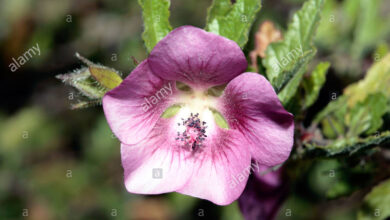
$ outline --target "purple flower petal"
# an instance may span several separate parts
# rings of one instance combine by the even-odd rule
[[[274,219],[279,209],[282,204],[288,193],[287,183],[286,185],[281,179],[281,170],[279,170],[262,175],[256,173],[250,176],[248,183],[243,193],[238,200],[240,209],[242,213],[246,220],[270,220]]]
[[[244,73],[231,81],[227,86],[219,101],[219,107],[227,119],[230,126],[234,129],[238,129],[246,136],[250,143],[250,148],[252,157],[261,164],[269,166],[277,165],[285,161],[288,157],[292,148],[293,143],[294,127],[293,115],[289,113],[284,109],[270,83],[262,76],[256,73]]]
[[[187,84],[194,88],[206,88],[217,85],[225,84],[238,75],[245,71],[247,67],[247,62],[245,56],[238,45],[235,42],[228,39],[192,26],[183,26],[174,30],[170,33],[157,44],[151,52],[149,59],[150,67],[155,74],[167,80],[176,80]]]
[[[174,82],[161,79],[150,71],[147,61],[144,61],[116,88],[108,92],[103,98],[103,107],[105,115],[110,126],[115,135],[119,138],[122,143],[127,144],[134,144],[144,139],[152,129],[166,108],[172,104],[177,93],[176,86]]]
[[[248,179],[250,171],[250,152],[242,146],[246,146],[246,140],[239,132],[232,130],[225,130],[218,128],[218,135],[213,138],[206,146],[205,151],[200,154],[198,159],[194,160],[194,167],[193,174],[189,182],[181,189],[178,192],[200,198],[209,200],[218,205],[227,205],[235,201],[242,194]]]
[[[125,186],[129,192],[143,194],[158,194],[175,191],[185,185],[192,174],[193,162],[187,159],[191,156],[189,151],[176,147],[174,130],[168,125],[174,123],[172,119],[160,119],[157,123],[155,128],[151,132],[143,141],[135,145],[126,145],[122,144],[121,149],[122,165],[124,169],[125,177]]]

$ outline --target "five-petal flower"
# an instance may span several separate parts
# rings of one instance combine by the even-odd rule
[[[172,31],[156,45],[147,59],[137,66],[135,70],[116,88],[107,93],[103,99],[103,107],[108,122],[112,130],[121,142],[121,153],[125,176],[125,186],[130,193],[157,194],[174,191],[209,200],[220,205],[229,204],[238,198],[244,190],[249,175],[247,171],[253,159],[263,165],[272,166],[282,163],[288,158],[293,144],[294,123],[293,116],[284,109],[270,83],[259,73],[244,73],[247,67],[247,62],[244,54],[236,43],[228,39],[192,26],[183,26]],[[176,107],[178,111],[170,117],[163,117],[164,113]],[[157,178],[152,174],[155,169],[162,170],[162,175]],[[218,121],[224,122],[228,127],[221,126]],[[235,178],[235,184],[231,183]]]

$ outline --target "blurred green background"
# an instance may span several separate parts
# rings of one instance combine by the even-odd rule
[[[208,202],[174,193],[156,196],[141,196],[127,193],[123,183],[123,172],[120,160],[120,144],[110,130],[100,106],[79,110],[69,110],[70,105],[82,99],[81,95],[55,78],[57,74],[66,73],[80,67],[81,63],[73,55],[78,52],[91,60],[114,68],[126,75],[135,67],[132,56],[140,61],[146,58],[147,54],[141,38],[143,28],[141,10],[135,0],[0,0],[0,90],[3,98],[0,103],[0,219],[32,219],[36,220],[55,219],[242,219],[236,203],[226,207],[220,207]],[[332,65],[325,85],[316,104],[308,112],[307,121],[329,102],[331,93],[340,94],[345,86],[363,77],[368,67],[387,52],[390,38],[390,0],[350,0],[346,1],[328,0],[325,4],[322,21],[317,34],[316,42],[318,49],[317,59],[330,61]],[[279,212],[278,219],[354,219],[360,195],[334,200],[328,198],[347,191],[343,181],[329,175],[330,170],[343,170],[343,163],[335,160],[321,160],[308,167],[302,164],[293,172],[290,187],[291,194]],[[254,48],[254,33],[263,20],[272,20],[283,30],[291,16],[301,6],[302,0],[263,0],[263,6],[253,27],[249,42],[244,50],[247,55]],[[172,0],[170,21],[173,27],[184,25],[204,26],[208,7],[212,0]],[[42,55],[33,57],[16,71],[11,73],[9,66],[12,61],[38,42]],[[369,170],[357,169],[356,173],[363,179]]]

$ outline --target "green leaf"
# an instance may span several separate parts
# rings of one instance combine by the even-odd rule
[[[387,85],[390,85],[390,53],[388,55],[382,58],[369,69],[364,79],[350,85],[344,90],[344,94],[335,101],[330,102],[327,107],[318,114],[314,120],[314,123],[318,123],[327,116],[337,111],[341,106],[345,106],[346,102],[348,107],[352,107],[359,102],[364,101],[369,94],[374,94],[380,92],[384,94],[388,100],[390,97],[390,87]]]
[[[305,99],[304,108],[307,108],[311,106],[317,99],[320,91],[326,79],[326,74],[330,64],[329,62],[323,62],[319,64],[318,64],[310,76],[303,81],[303,87],[305,91]]]
[[[307,173],[309,190],[312,191],[322,198],[326,197],[328,199],[337,199],[341,197],[346,197],[357,191],[366,187],[372,185],[372,181],[378,171],[372,161],[367,161],[363,164],[359,163],[352,163],[340,158],[322,159],[310,160],[310,168]],[[332,217],[327,219],[333,219]]]
[[[327,198],[331,199],[335,199],[339,197],[348,195],[350,194],[352,190],[348,184],[347,182],[341,180],[333,184],[329,190],[327,192]]]
[[[284,81],[280,83],[280,88],[284,88],[282,90],[276,89],[277,92],[279,92],[278,95],[279,100],[281,101],[283,105],[287,105],[290,100],[294,97],[304,74],[305,74],[307,65],[312,59],[317,51],[308,51],[294,63],[293,69],[289,70],[284,73],[286,77],[282,78],[278,78],[283,80]]]
[[[360,0],[346,0],[341,2],[337,0],[327,0],[324,4],[323,17],[318,28],[317,34],[315,38],[316,44],[326,49],[338,46],[338,50],[343,50],[342,46],[350,45],[351,38],[346,36],[352,36],[352,32],[355,27],[356,21],[360,13]]]
[[[355,137],[339,139],[325,146],[314,143],[305,143],[306,150],[294,159],[301,158],[324,157],[334,157],[351,156],[362,152],[372,148],[380,145],[384,145],[390,143],[390,131],[387,131],[380,134],[373,135],[366,138],[361,138]]]
[[[328,116],[321,122],[323,130],[324,135],[328,138],[333,139],[340,137],[342,137],[345,133],[347,129],[344,124],[343,122],[346,112],[346,108],[341,107],[339,112],[338,110],[334,115],[330,116]]]
[[[340,112],[340,110],[346,110],[347,106],[345,104],[347,100],[347,97],[343,96],[342,96],[337,99],[333,101],[330,102],[321,112],[317,114],[313,121],[313,123],[318,123],[329,115],[333,114],[337,112]]]
[[[390,216],[390,179],[384,181],[372,189],[370,193],[367,194],[364,199],[361,207],[358,213],[358,220],[383,220]]]
[[[351,190],[351,188],[346,180],[347,173],[343,169],[343,164],[336,159],[321,159],[313,161],[311,167],[312,167],[309,171],[308,175],[309,177],[308,182],[310,189],[314,192],[319,196],[324,197],[331,199],[334,199],[340,196],[348,195]]]
[[[248,35],[251,26],[255,19],[257,13],[261,7],[261,0],[238,0],[232,6],[229,0],[214,0],[211,6],[208,11],[208,16],[207,21],[206,30],[212,32],[230,39],[234,41],[242,48],[244,47],[248,39]]]
[[[358,102],[363,100],[370,94],[381,92],[390,100],[390,53],[388,55],[382,58],[369,69],[364,79],[359,81],[356,83],[350,85],[346,88],[344,92],[348,99],[348,105],[351,106],[355,105]]]
[[[335,138],[341,136],[353,137],[363,134],[371,134],[377,131],[383,124],[382,118],[384,114],[390,110],[390,89],[388,85],[390,84],[390,55],[387,55],[370,68],[364,79],[356,83],[350,85],[344,90],[344,94],[335,101],[333,101],[315,117],[313,124],[321,123],[323,128],[323,133],[329,138]]]
[[[314,57],[316,50],[313,45],[313,38],[318,25],[319,24],[323,0],[308,0],[303,6],[293,17],[292,21],[289,25],[283,41],[273,43],[268,46],[266,52],[266,57],[263,61],[263,64],[266,68],[266,73],[267,77],[277,92],[279,92],[284,89],[281,96],[283,103],[287,103],[294,95],[306,69],[308,62]],[[289,87],[288,83],[292,83]]]
[[[364,52],[374,47],[381,39],[385,39],[390,32],[390,26],[386,24],[390,22],[390,15],[381,15],[384,7],[386,7],[386,0],[346,0],[342,1],[332,0],[326,0],[324,7],[324,18],[320,24],[316,41],[320,45],[325,49],[330,48],[336,48],[341,52],[340,56],[345,56],[345,53],[351,54],[355,61],[356,60],[363,58]]]
[[[386,106],[387,104],[387,99],[383,94],[379,92],[380,93],[371,94],[362,102],[357,103],[348,113],[345,118],[346,126],[349,128],[346,137],[355,136],[365,133],[366,134],[371,134],[375,132],[382,126],[383,122],[382,117],[388,110]]]
[[[169,22],[170,11],[169,13],[170,0],[138,0],[139,5],[142,7],[144,24],[144,31],[142,35],[144,42],[149,53],[157,43],[169,33],[172,29]]]
[[[232,7],[231,0],[213,0],[212,3],[212,4],[208,10],[207,19],[207,25],[206,29],[209,29],[208,25],[215,19],[219,19],[219,17],[222,17],[226,15],[230,11]]]
[[[365,100],[359,102],[350,108],[346,103],[348,99],[344,96],[339,98],[339,100],[333,102],[326,107],[314,120],[315,123],[321,121],[324,135],[330,138],[336,138],[341,136],[349,138],[358,136],[362,134],[371,134],[377,131],[382,126],[383,122],[382,118],[385,113],[389,110],[387,106],[387,100],[383,93],[380,92],[367,96]]]
[[[376,49],[374,53],[372,58],[374,59],[372,60],[378,61],[387,55],[390,51],[390,49],[388,45],[384,42],[378,44]]]

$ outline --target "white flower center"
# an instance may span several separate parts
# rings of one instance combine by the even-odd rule
[[[174,121],[173,128],[175,135],[174,139],[179,146],[190,151],[202,151],[204,144],[216,130],[216,126],[224,129],[228,129],[228,124],[222,114],[217,111],[217,97],[215,91],[223,90],[217,88],[212,91],[200,91],[194,90],[184,84],[179,84],[180,87],[185,89],[178,89],[182,91],[176,98],[176,103],[165,110],[161,117],[166,118],[174,117]]]
[[[206,95],[200,92],[194,92],[190,94],[184,94],[180,97],[179,102],[183,104],[177,115],[175,118],[175,130],[177,131],[177,135],[175,139],[179,144],[181,146],[187,149],[192,151],[196,150],[201,149],[205,140],[210,134],[210,132],[214,130],[215,127],[213,114],[209,107],[214,106],[215,98]]]

